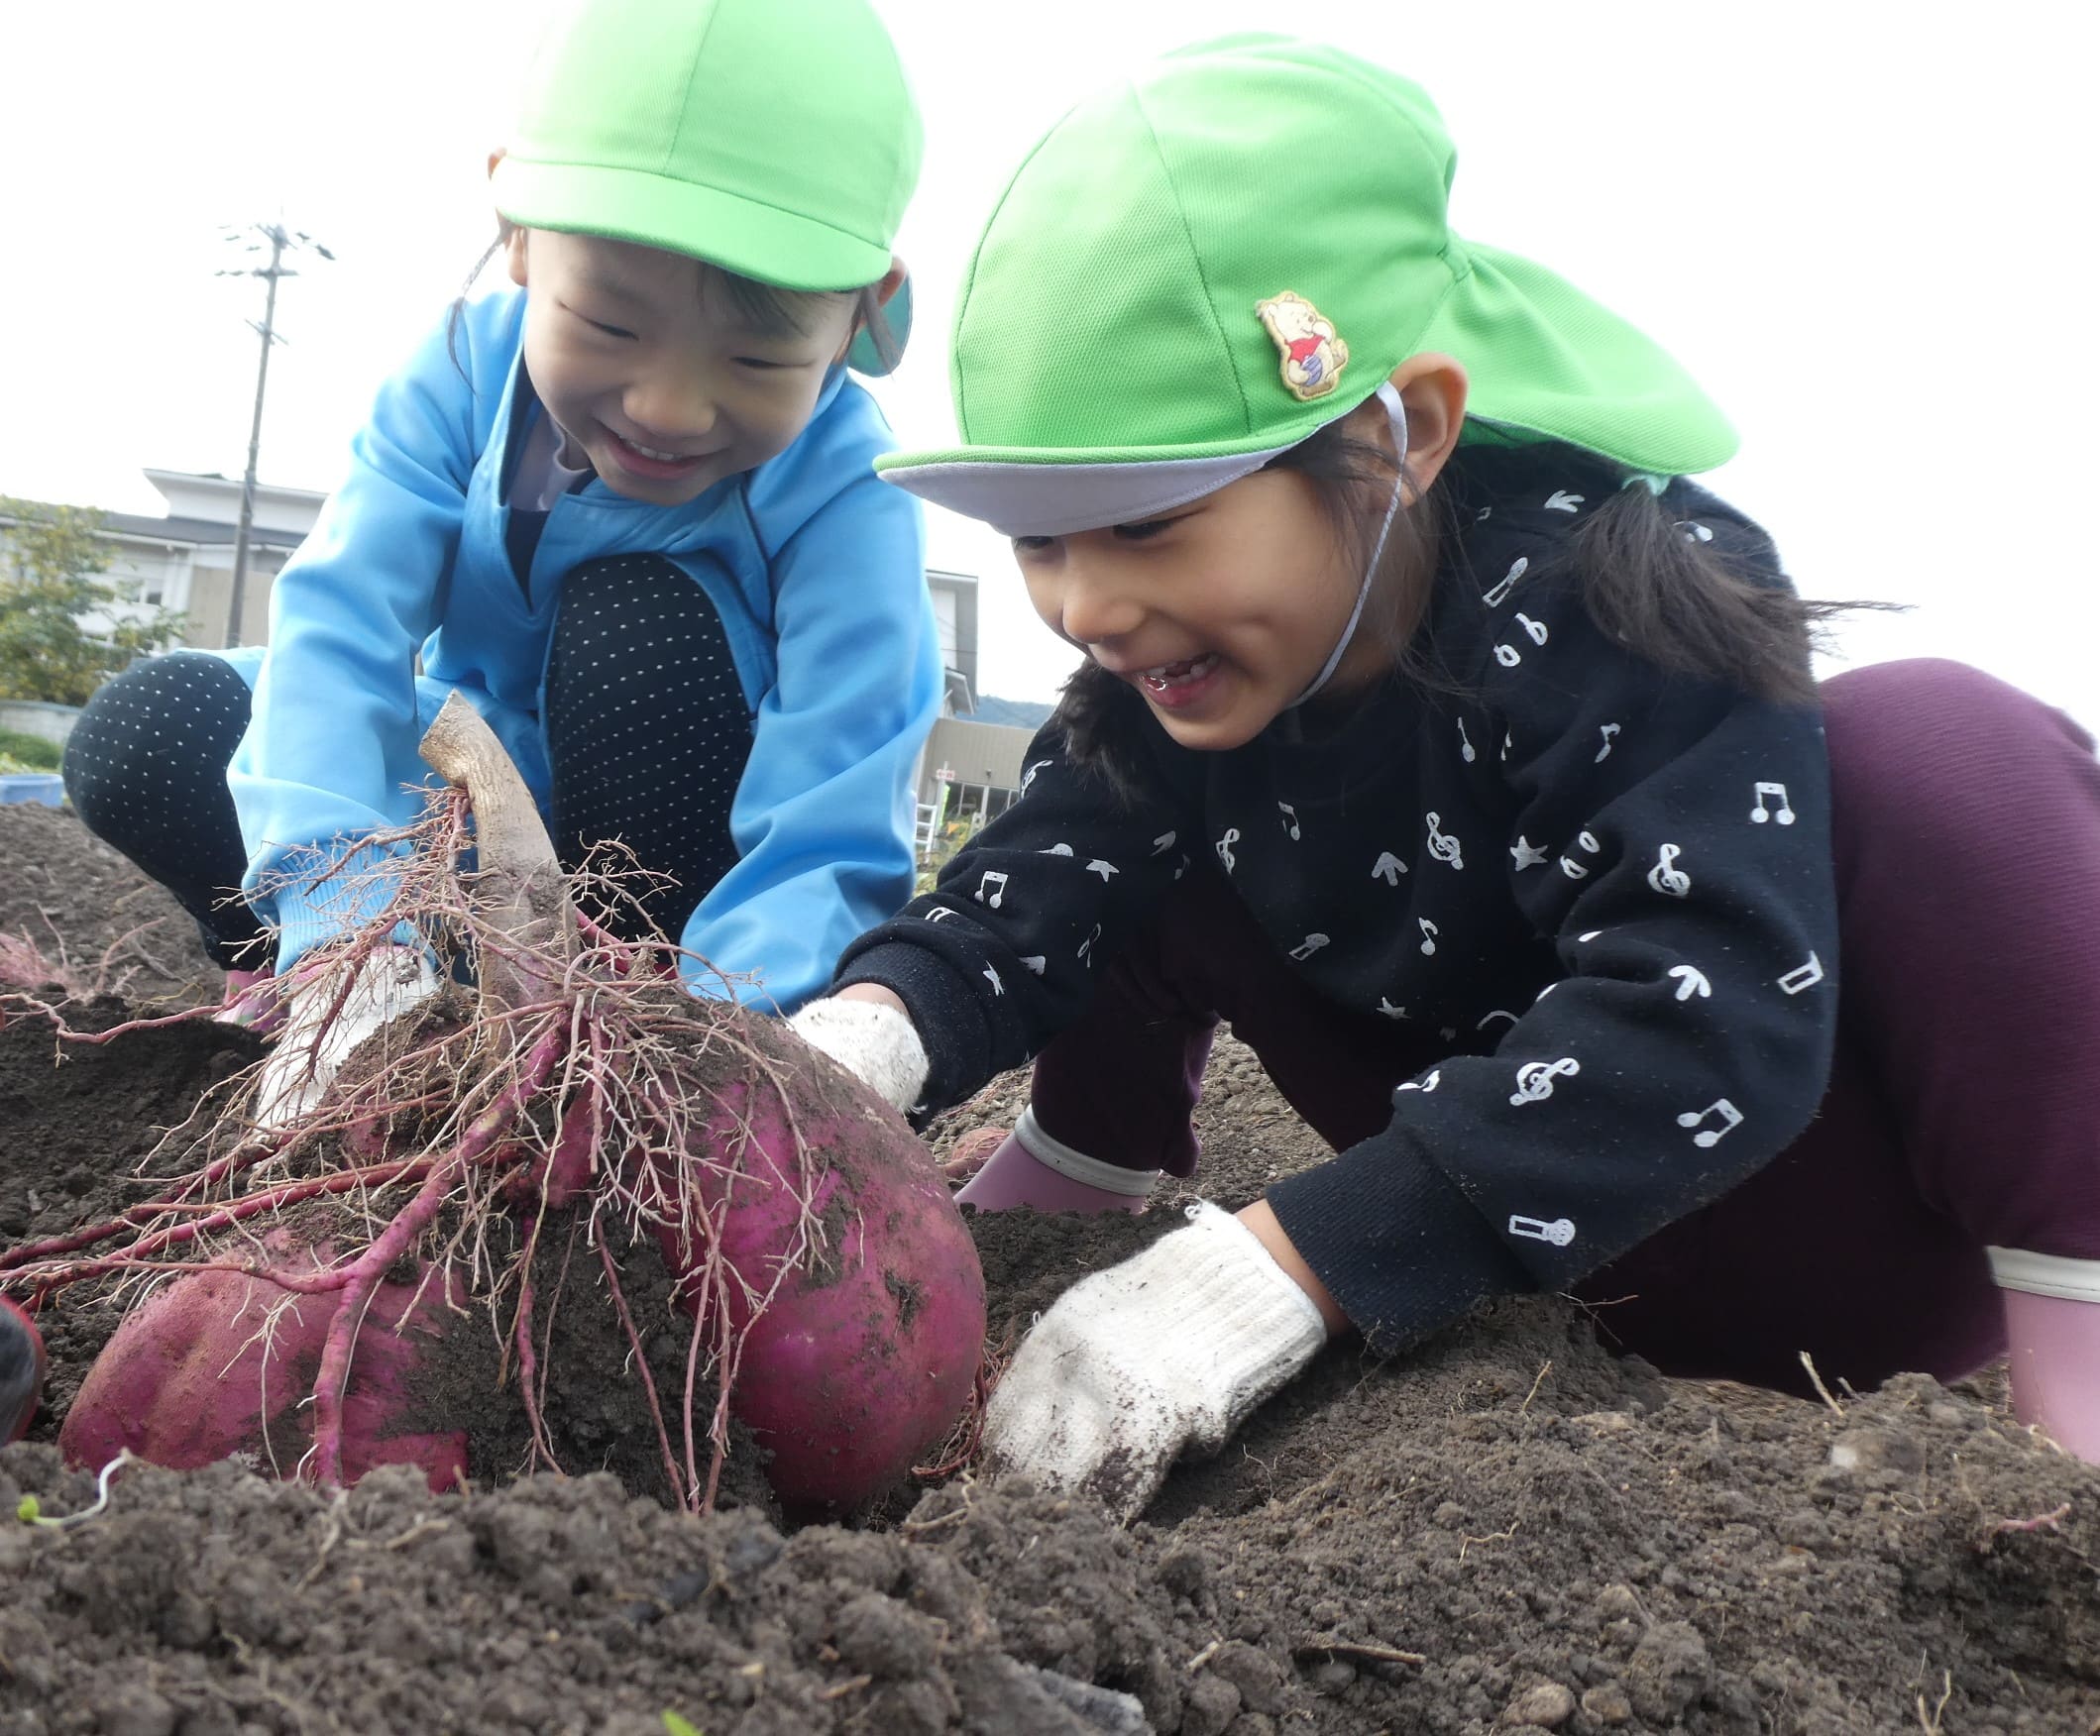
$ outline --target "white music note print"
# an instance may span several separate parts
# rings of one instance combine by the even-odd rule
[[[1447,862],[1456,870],[1462,871],[1464,867],[1461,844],[1457,838],[1442,831],[1440,827],[1440,814],[1433,811],[1424,814],[1430,853],[1439,860]]]
[[[1515,617],[1516,622],[1520,625],[1536,646],[1543,647],[1548,641],[1549,633],[1545,624],[1535,620],[1520,611]]]
[[[1457,726],[1461,747],[1462,760],[1468,763],[1474,763],[1478,757],[1474,746],[1469,739],[1463,719],[1458,719]]]
[[[1500,582],[1485,595],[1483,599],[1487,606],[1495,607],[1505,600],[1516,582],[1524,575],[1528,567],[1528,557],[1518,557]]]
[[[1291,804],[1279,801],[1277,805],[1286,834],[1294,841],[1299,840],[1301,834],[1296,811]]]
[[[1102,935],[1103,929],[1102,924],[1095,923],[1088,937],[1078,949],[1076,956],[1080,961],[1086,961],[1091,951]]]
[[[1420,949],[1424,955],[1434,955],[1437,949],[1436,938],[1440,931],[1439,926],[1427,918],[1417,918],[1418,925],[1423,936]]]
[[[1391,1004],[1388,997],[1382,995],[1377,1011],[1389,1019],[1397,1020],[1407,1018],[1404,1006]]]
[[[1806,962],[1788,971],[1775,981],[1788,996],[1795,996],[1820,983],[1824,979],[1824,970],[1817,953],[1812,950]]]
[[[1496,1009],[1486,1014],[1476,1025],[1476,1031],[1486,1031],[1492,1022],[1499,1019],[1506,1021],[1513,1027],[1517,1022],[1517,1016],[1507,1011]]]
[[[1595,757],[1594,763],[1601,763],[1611,753],[1613,744],[1612,738],[1621,731],[1621,725],[1615,722],[1607,722],[1600,726],[1602,745]]]
[[[1023,965],[1033,973],[1040,977],[1045,974],[1047,967],[1047,957],[1043,955],[1033,955],[1020,958]]]
[[[1025,769],[1020,786],[1020,793],[1025,796],[1029,791],[1038,774],[1044,769],[1052,764],[1052,760],[1048,759],[1031,764]]]
[[[1086,872],[1098,874],[1105,884],[1114,876],[1121,871],[1104,859],[1094,858],[1086,864]]]
[[[1301,943],[1289,951],[1289,956],[1295,960],[1302,961],[1310,957],[1313,953],[1330,944],[1330,937],[1322,932],[1311,932],[1306,935]]]
[[[1684,536],[1686,541],[1694,543],[1707,543],[1713,541],[1713,533],[1708,525],[1694,521],[1680,521],[1676,526]]]
[[[1751,821],[1760,824],[1773,820],[1782,825],[1793,825],[1797,816],[1789,802],[1785,783],[1759,781],[1754,784],[1754,806],[1748,816]],[[1767,812],[1767,798],[1776,799],[1777,811]]]
[[[986,903],[992,910],[1002,908],[1004,894],[1009,878],[1008,873],[1001,871],[986,871],[981,877],[979,886],[973,895],[977,902]]]
[[[1155,857],[1164,854],[1175,842],[1177,834],[1172,829],[1155,838],[1153,854]]]
[[[1395,1089],[1395,1100],[1400,1093],[1410,1091],[1419,1091],[1426,1094],[1435,1092],[1440,1081],[1440,1069],[1432,1069],[1421,1082],[1405,1082]]]
[[[1215,845],[1215,850],[1225,871],[1230,874],[1236,866],[1236,857],[1231,846],[1241,840],[1242,834],[1238,828],[1232,827],[1227,829]]]
[[[1003,981],[992,966],[986,964],[982,974],[991,984],[995,998],[1004,995],[1005,991]]]
[[[1390,852],[1382,852],[1371,871],[1371,878],[1382,879],[1388,885],[1396,887],[1399,876],[1408,872],[1406,865]]]
[[[1698,1128],[1710,1116],[1718,1116],[1722,1125],[1717,1128],[1703,1129],[1695,1135],[1694,1143],[1701,1148],[1711,1148],[1742,1123],[1744,1117],[1729,1100],[1723,1097],[1700,1111],[1680,1113],[1677,1117],[1678,1126],[1688,1130]]]
[[[1060,841],[1037,853],[1065,857],[1073,857],[1075,853],[1071,843]]]
[[[1578,880],[1587,877],[1590,872],[1589,866],[1574,861],[1564,854],[1559,860],[1559,866],[1568,878]],[[1592,855],[1601,853],[1601,843],[1588,830],[1579,833],[1578,844],[1581,849]]]
[[[1576,1229],[1571,1220],[1564,1218],[1549,1221],[1513,1214],[1508,1221],[1507,1234],[1537,1240],[1564,1248],[1575,1241]]]
[[[1713,992],[1710,980],[1698,968],[1685,964],[1678,964],[1667,973],[1672,978],[1679,979],[1679,985],[1674,998],[1681,1003],[1696,997],[1711,998]]]
[[[1657,864],[1649,870],[1646,879],[1653,889],[1668,896],[1682,898],[1688,895],[1692,885],[1691,876],[1673,866],[1682,853],[1681,847],[1673,843],[1665,843],[1660,846]]]
[[[1543,509],[1575,513],[1587,497],[1564,489],[1556,489],[1543,504]]]
[[[1504,739],[1499,752],[1499,759],[1505,764],[1513,743],[1513,737],[1511,733],[1505,731]]]
[[[1554,1094],[1556,1078],[1577,1076],[1581,1070],[1579,1061],[1573,1057],[1564,1057],[1552,1062],[1530,1062],[1519,1068],[1516,1077],[1517,1090],[1508,1098],[1512,1108],[1549,1099]]]
[[[1508,643],[1497,643],[1493,648],[1493,653],[1497,662],[1507,669],[1517,667],[1522,661],[1521,653]]]
[[[925,914],[924,921],[931,922],[938,922],[953,919],[957,913],[952,909],[947,907],[934,907]]]

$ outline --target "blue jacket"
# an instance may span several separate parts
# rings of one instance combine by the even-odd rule
[[[720,972],[762,979],[736,992],[791,1010],[823,990],[845,944],[911,896],[914,760],[938,710],[942,665],[925,575],[919,504],[874,479],[871,460],[892,443],[874,401],[839,369],[827,381],[810,424],[786,453],[675,509],[623,499],[596,479],[552,507],[522,589],[506,552],[501,477],[513,413],[542,414],[519,380],[525,295],[513,289],[468,302],[450,340],[442,326],[381,390],[370,421],[353,442],[353,470],[275,585],[268,653],[232,658],[254,685],[254,718],[228,772],[250,858],[243,891],[279,932],[280,972],[310,946],[377,913],[387,894],[385,849],[358,841],[413,821],[420,798],[405,787],[435,782],[416,751],[422,728],[457,688],[488,717],[546,812],[551,784],[541,718],[545,675],[562,575],[593,557],[647,551],[676,560],[718,606],[753,717],[753,745],[729,816],[740,861],[702,899],[681,939]],[[695,969],[688,986],[718,996],[730,991]],[[344,870],[317,881],[319,862]]]

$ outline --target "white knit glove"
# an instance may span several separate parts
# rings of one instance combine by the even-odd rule
[[[1022,1472],[1047,1488],[1094,1493],[1128,1523],[1148,1505],[1177,1456],[1217,1452],[1249,1414],[1307,1364],[1327,1341],[1320,1311],[1238,1218],[1207,1202],[1189,1208],[1190,1225],[1163,1237],[1144,1251],[1073,1286],[1037,1322],[992,1395],[986,1418],[983,1461],[988,1476]]]
[[[923,1095],[931,1063],[911,1019],[893,1007],[872,1002],[829,997],[810,1003],[786,1022],[802,1038],[873,1089],[901,1113],[908,1113]]]
[[[355,971],[345,993],[345,966],[318,970],[289,990],[285,1021],[258,1083],[256,1124],[266,1131],[280,1129],[308,1113],[327,1091],[348,1055],[364,1040],[438,992],[441,982],[422,948],[390,944],[374,950]]]

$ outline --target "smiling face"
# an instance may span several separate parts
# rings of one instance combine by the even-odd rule
[[[1313,681],[1347,628],[1360,582],[1362,554],[1337,534],[1312,481],[1295,470],[1264,470],[1153,520],[1054,537],[1018,537],[1013,544],[1033,604],[1046,623],[1135,689],[1177,744],[1201,751],[1223,751],[1246,743],[1283,712]],[[1363,630],[1352,642],[1331,684],[1339,692],[1369,680],[1391,666],[1395,652],[1382,633]]]
[[[1374,395],[1263,470],[1145,521],[1060,535],[1016,537],[1013,546],[1034,606],[1047,625],[1133,687],[1176,743],[1200,751],[1225,751],[1249,741],[1300,699],[1344,638],[1393,491],[1395,459],[1403,464],[1395,520],[1361,619],[1321,694],[1343,696],[1393,669],[1425,603],[1434,566],[1434,535],[1407,517],[1453,455],[1464,423],[1468,381],[1464,369],[1448,355],[1426,351],[1404,361],[1389,379],[1405,414],[1394,414]],[[1365,533],[1351,536],[1338,516]]]
[[[785,296],[785,318],[742,305],[720,272],[693,258],[613,240],[538,230],[512,232],[506,250],[511,277],[529,290],[523,351],[534,388],[574,453],[580,449],[604,483],[621,495],[660,506],[685,505],[721,480],[753,469],[784,451],[808,425],[829,368],[841,359],[854,330],[854,293]]]

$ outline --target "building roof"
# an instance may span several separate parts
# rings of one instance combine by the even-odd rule
[[[231,547],[236,541],[237,527],[233,524],[193,518],[107,512],[102,514],[104,531],[112,534],[167,543]],[[298,548],[304,534],[253,524],[250,530],[250,546],[287,551]]]

